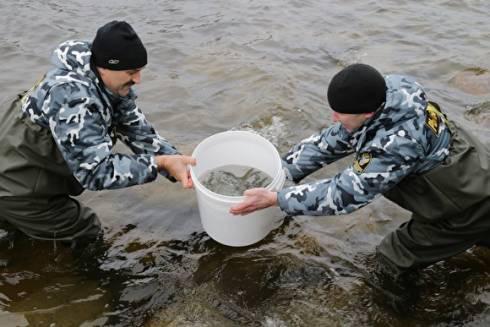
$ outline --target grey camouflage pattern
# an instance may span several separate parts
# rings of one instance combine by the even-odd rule
[[[445,117],[440,114],[436,133],[426,125],[426,110],[428,103],[425,92],[420,85],[408,77],[397,75],[389,75],[385,77],[387,88],[386,102],[383,109],[379,111],[356,131],[349,133],[339,122],[304,140],[292,148],[283,158],[283,164],[289,173],[289,177],[296,183],[323,166],[355,152],[354,163],[332,178],[286,188],[277,193],[280,208],[289,215],[338,215],[350,213],[366,205],[411,174],[422,174],[440,165],[449,155],[451,136]],[[364,168],[355,170],[355,160],[363,157],[370,158]]]
[[[49,128],[58,147],[73,174],[83,187],[90,190],[116,189],[153,181],[157,176],[157,167],[154,156],[161,154],[176,154],[178,150],[165,139],[158,134],[135,103],[136,97],[132,89],[126,97],[115,95],[105,88],[91,69],[90,64],[90,42],[70,40],[63,43],[53,52],[52,61],[55,67],[46,74],[42,80],[27,92],[23,99],[22,112],[35,123],[45,128]],[[121,140],[133,151],[133,155],[114,153],[113,147],[117,139]],[[161,174],[167,176],[166,171]]]

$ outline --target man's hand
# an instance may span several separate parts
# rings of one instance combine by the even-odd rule
[[[244,192],[245,200],[229,209],[231,214],[238,215],[243,215],[251,213],[257,210],[267,208],[272,206],[277,205],[277,192],[270,191],[264,188],[254,188],[248,190]]]
[[[188,165],[195,165],[197,161],[193,157],[182,155],[160,155],[155,157],[157,165],[159,171],[162,170],[166,170],[169,174],[171,176],[180,181],[183,187],[187,189],[193,187],[193,183],[188,169]]]

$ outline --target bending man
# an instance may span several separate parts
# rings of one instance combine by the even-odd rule
[[[0,222],[5,222],[33,238],[71,241],[80,238],[92,238],[100,233],[100,223],[95,213],[70,196],[78,195],[85,189],[94,190],[117,189],[154,181],[159,173],[172,180],[179,180],[185,188],[193,187],[187,169],[187,164],[194,164],[194,159],[179,154],[174,146],[158,134],[135,103],[136,96],[130,86],[140,83],[142,70],[147,63],[147,52],[139,37],[127,22],[113,21],[98,29],[94,42],[78,41],[65,41],[54,51],[52,60],[55,67],[48,72],[38,84],[6,106],[2,107],[0,123]],[[117,138],[121,140],[135,153],[130,155],[114,153],[113,148]]]
[[[378,257],[395,280],[409,272],[455,255],[464,251],[475,244],[490,244],[490,151],[467,131],[448,119],[436,103],[430,101],[421,86],[408,77],[396,75],[383,76],[372,67],[362,64],[354,64],[345,68],[334,76],[328,88],[328,100],[333,112],[333,118],[337,123],[304,140],[290,150],[283,158],[284,165],[293,181],[298,182],[306,176],[328,164],[353,153],[355,157],[352,164],[333,178],[283,189],[277,193],[262,189],[252,189],[245,192],[245,200],[231,209],[233,214],[245,214],[277,204],[286,215],[340,215],[352,212],[366,205],[381,194],[414,214],[410,220],[385,237],[377,249]]]

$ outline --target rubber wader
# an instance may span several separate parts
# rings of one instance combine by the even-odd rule
[[[22,117],[21,104],[23,95],[19,95],[15,100],[1,106],[0,135],[0,220],[7,223],[31,237],[39,239],[53,239],[70,241],[82,237],[96,237],[100,232],[100,223],[95,213],[90,209],[82,205],[69,195],[78,195],[83,192],[83,188],[73,176],[57,147],[49,129],[39,126],[26,117]]]
[[[452,134],[452,143],[449,156],[445,163],[423,175],[406,178],[384,196],[413,213],[412,218],[386,237],[378,247],[378,254],[385,256],[397,269],[418,268],[424,267],[462,252],[480,242],[490,239],[490,150],[465,130],[451,122],[450,127]]]

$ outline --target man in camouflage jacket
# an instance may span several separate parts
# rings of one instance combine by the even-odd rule
[[[100,223],[94,212],[69,196],[80,194],[84,189],[95,190],[123,188],[154,181],[159,173],[174,181],[179,180],[185,188],[193,187],[186,166],[194,163],[194,159],[178,154],[176,148],[158,134],[135,103],[136,96],[130,86],[140,82],[142,68],[147,64],[147,53],[141,41],[130,25],[125,22],[113,21],[101,27],[92,43],[83,41],[68,41],[63,43],[54,51],[52,60],[55,67],[46,74],[41,81],[27,92],[18,96],[6,109],[0,122],[0,220],[34,238],[45,239],[74,240],[81,237],[92,237],[100,233]],[[122,140],[135,154],[114,153],[113,148],[117,138]]]
[[[421,86],[408,77],[390,74],[384,78],[371,66],[356,63],[336,74],[329,85],[328,98],[336,124],[302,141],[291,149],[282,159],[290,179],[297,182],[325,165],[351,154],[356,154],[352,164],[332,178],[286,188],[276,193],[263,189],[252,189],[245,192],[245,201],[231,209],[231,213],[244,214],[276,204],[288,215],[340,215],[349,213],[366,205],[378,196],[383,195],[413,213],[411,220],[402,224],[398,229],[386,236],[377,250],[378,257],[393,274],[400,276],[405,272],[426,266],[464,251],[475,244],[490,244],[490,151],[469,133],[446,118],[437,104],[430,102]]]

